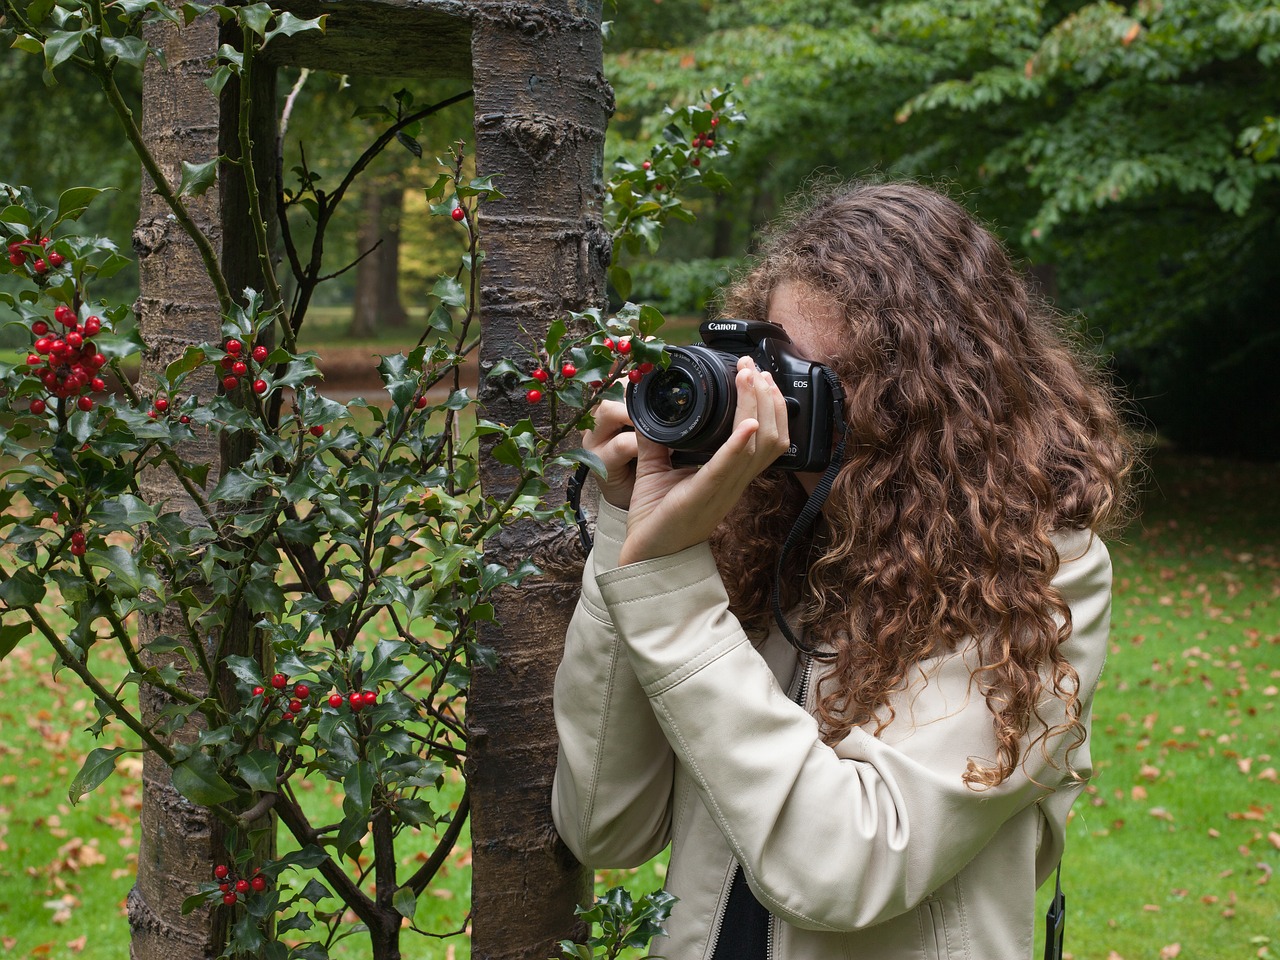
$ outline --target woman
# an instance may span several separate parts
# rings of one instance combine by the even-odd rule
[[[835,370],[845,389],[849,449],[814,534],[780,585],[803,651],[785,640],[769,614],[774,559],[816,478],[767,469],[787,447],[786,409],[776,386],[745,357],[738,366],[735,432],[707,465],[673,470],[667,450],[626,429],[625,407],[607,404],[584,441],[607,465],[596,537],[556,684],[555,711],[562,745],[553,798],[556,823],[569,848],[591,867],[638,865],[672,843],[667,889],[679,898],[657,953],[673,960],[961,957],[1027,960],[1034,930],[1034,891],[1060,860],[1068,810],[1089,775],[1089,708],[1106,652],[1111,578],[1109,557],[1097,533],[1118,515],[1132,454],[1113,401],[1073,355],[1049,310],[1035,302],[999,243],[954,202],[920,186],[899,183],[846,186],[822,196],[772,236],[753,270],[729,293],[726,315],[777,322],[800,353]]]

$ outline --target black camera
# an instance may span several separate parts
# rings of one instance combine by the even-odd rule
[[[671,361],[668,367],[656,369],[628,387],[625,401],[635,429],[644,436],[673,450],[673,465],[704,464],[732,433],[737,398],[735,382],[737,363],[741,356],[750,356],[760,370],[771,373],[785,400],[791,446],[773,465],[789,470],[814,472],[826,469],[832,456],[833,429],[842,413],[842,392],[828,368],[797,355],[784,329],[770,322],[723,319],[704,322],[700,327],[701,345],[667,348]]]

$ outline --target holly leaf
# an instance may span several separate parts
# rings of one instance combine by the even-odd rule
[[[217,167],[223,157],[219,156],[203,163],[195,164],[182,160],[182,175],[178,193],[182,196],[199,196],[206,192],[216,181]]]
[[[82,186],[70,188],[62,193],[59,198],[57,214],[54,223],[55,225],[66,220],[78,220],[95,198],[106,190],[92,187]]]
[[[221,775],[213,759],[204,753],[196,753],[175,765],[172,771],[172,782],[175,789],[183,796],[194,803],[204,806],[212,806],[235,798],[238,794]]]
[[[126,748],[113,747],[111,748],[96,748],[89,753],[76,777],[71,782],[68,793],[70,802],[74,805],[104,782],[114,772],[117,756],[129,752]]]
[[[412,919],[416,911],[417,898],[411,887],[401,886],[393,895],[392,904],[397,913],[406,918]]]
[[[234,764],[237,773],[251,788],[262,792],[273,793],[277,791],[278,758],[271,750],[257,749],[237,757]]]
[[[0,626],[0,662],[17,646],[20,640],[33,629],[33,625],[29,622],[20,623]]]

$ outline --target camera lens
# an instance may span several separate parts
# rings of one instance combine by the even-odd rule
[[[655,419],[666,425],[677,426],[693,412],[695,395],[694,385],[686,372],[678,369],[667,369],[654,374],[652,383],[649,385],[646,396],[649,410]]]
[[[699,345],[668,348],[672,360],[666,369],[656,370],[627,389],[627,406],[636,430],[642,435],[681,453],[682,463],[705,462],[731,433],[736,400],[734,383],[737,355]]]

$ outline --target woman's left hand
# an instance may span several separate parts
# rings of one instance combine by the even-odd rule
[[[637,435],[638,451],[634,489],[631,497],[627,534],[619,559],[620,565],[670,555],[706,540],[737,502],[751,481],[790,448],[785,401],[770,375],[759,371],[749,357],[740,358],[736,377],[737,403],[732,434],[704,466],[672,468],[669,449]]]

